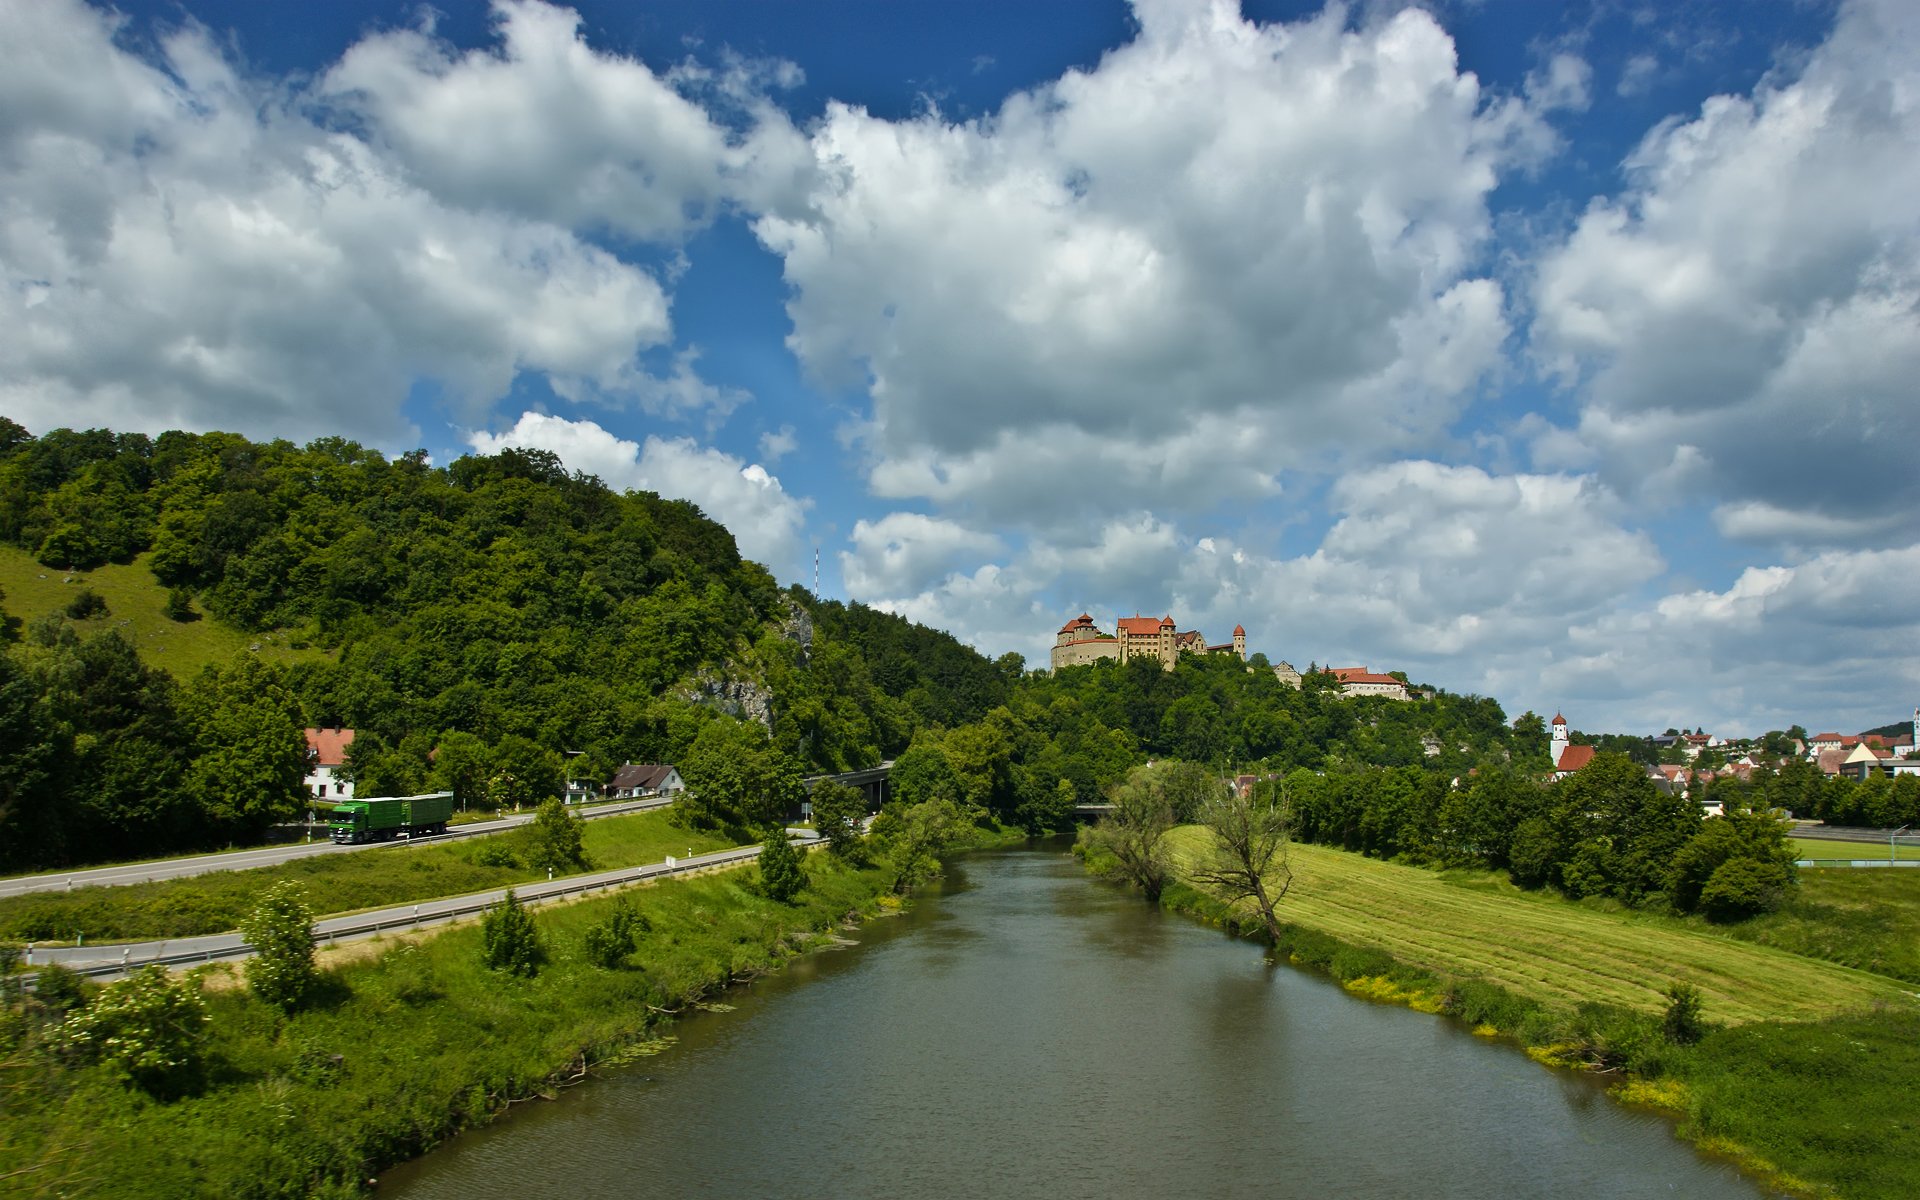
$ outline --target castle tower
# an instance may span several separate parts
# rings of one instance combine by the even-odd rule
[[[1244,662],[1247,657],[1246,645],[1247,641],[1246,633],[1242,625],[1237,624],[1233,630],[1232,641],[1235,653]]]
[[[1557,713],[1552,722],[1550,749],[1550,758],[1557,769],[1570,744],[1568,724],[1563,715]]]

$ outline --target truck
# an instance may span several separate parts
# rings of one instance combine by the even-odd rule
[[[438,792],[408,797],[384,797],[341,801],[335,804],[328,820],[332,841],[343,844],[385,841],[444,833],[453,811],[453,792]]]

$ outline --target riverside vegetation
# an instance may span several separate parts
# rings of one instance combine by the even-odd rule
[[[1600,1072],[1618,1079],[1617,1097],[1674,1115],[1683,1134],[1707,1150],[1728,1155],[1766,1182],[1798,1194],[1892,1199],[1920,1193],[1920,1170],[1906,1150],[1916,1129],[1910,1084],[1920,1069],[1920,1006],[1907,983],[1728,936],[1723,926],[1520,888],[1485,871],[1432,871],[1326,847],[1295,844],[1286,857],[1293,881],[1270,949],[1275,957],[1331,976],[1357,996],[1453,1017],[1483,1036],[1512,1038],[1543,1063]],[[1165,834],[1168,873],[1157,899],[1162,906],[1265,940],[1263,921],[1200,887],[1192,871],[1211,837],[1204,828],[1186,825]],[[1076,848],[1095,872],[1126,875],[1101,835],[1085,832]],[[1883,901],[1911,922],[1920,911],[1920,888]],[[1811,889],[1825,895],[1831,877],[1822,875]]]
[[[803,771],[852,769],[892,757],[894,802],[875,824],[886,868],[832,867],[850,889],[896,894],[937,868],[940,846],[971,831],[1061,829],[1073,807],[1126,793],[1143,762],[1187,761],[1201,780],[1249,769],[1285,791],[1295,836],[1363,861],[1417,864],[1505,903],[1600,911],[1608,920],[1770,945],[1911,977],[1913,953],[1873,948],[1881,931],[1912,929],[1911,896],[1840,894],[1797,878],[1765,804],[1821,815],[1898,816],[1911,794],[1809,782],[1790,766],[1727,795],[1736,819],[1703,825],[1696,807],[1656,795],[1625,759],[1602,753],[1575,779],[1549,786],[1544,723],[1529,713],[1511,724],[1495,700],[1422,687],[1415,702],[1345,697],[1322,671],[1286,688],[1261,658],[1185,657],[1170,673],[1145,660],[1024,674],[1018,655],[991,661],[943,634],[873,610],[781,589],[696,507],[567,472],[550,453],[511,450],[433,467],[418,452],[391,459],[344,440],[257,443],[233,435],[56,430],[37,436],[0,417],[0,869],[35,869],[242,841],[306,808],[302,725],[346,724],[359,730],[347,768],[364,793],[450,789],[469,807],[535,803],[625,760],[676,762],[691,788],[677,819],[724,844],[758,839],[796,803]],[[588,974],[580,1002],[528,1019],[493,975],[421,979],[419,962],[475,960],[478,930],[336,970],[303,1009],[271,1023],[248,995],[213,991],[214,1045],[191,1088],[112,1092],[107,1067],[65,1060],[32,1031],[88,1007],[86,990],[52,973],[9,1028],[0,1075],[10,1105],[0,1136],[35,1188],[106,1120],[205,1122],[191,1144],[237,1164],[287,1110],[278,1097],[358,1070],[340,1049],[288,1050],[281,1033],[330,1029],[327,1012],[398,1023],[394,1056],[366,1068],[394,1103],[353,1110],[262,1170],[283,1189],[350,1184],[348,1164],[392,1161],[602,1049],[629,1045],[644,986],[683,943],[708,947],[673,978],[725,979],[730,961],[703,926],[683,936],[646,909],[651,924],[613,983]],[[1557,999],[1400,960],[1379,945],[1293,946],[1304,962],[1339,956],[1378,992],[1435,985],[1433,1003],[1522,1035],[1565,1028],[1576,1051],[1646,1082],[1677,1081],[1704,1138],[1763,1089],[1751,1080],[1708,1091],[1734,1026],[1679,1048],[1658,1035],[1664,987],[1597,1014]],[[1830,1158],[1773,1158],[1802,1177],[1839,1181],[1848,1194],[1885,1194],[1869,1143],[1912,1130],[1865,1102],[1863,1124],[1832,1118],[1816,1082],[1807,1103],[1772,1106]],[[498,870],[481,887],[524,879],[532,864],[428,858],[451,846],[342,856],[422,880],[371,879],[359,895],[307,879],[316,910],[466,889],[467,872]],[[243,914],[229,898],[123,889],[128,918],[93,909],[78,925],[157,932],[233,924]],[[539,919],[551,961],[521,987],[544,998],[551,977],[600,970],[625,934],[566,937],[569,908]],[[12,1099],[48,1087],[64,1118],[15,1126]],[[742,891],[741,921],[798,932],[772,898]],[[1895,1004],[1884,1014],[1778,1026],[1791,1032],[1910,1017]],[[855,848],[845,803],[829,804],[824,834]],[[1214,904],[1177,878],[1164,882],[1163,903]],[[1700,980],[1707,1022],[1727,1022],[1726,996]],[[1537,952],[1536,983],[1555,977],[1558,946],[1538,946]],[[467,1043],[525,1028],[497,1058]],[[1440,941],[1500,945],[1500,925]],[[1283,922],[1316,886],[1303,881],[1276,910]],[[1773,1144],[1750,1121],[1742,1144],[1765,1155]],[[403,1066],[424,1031],[444,1042]],[[1876,1097],[1844,1048],[1828,1049]],[[399,1078],[411,1070],[431,1084],[418,1096]],[[1650,969],[1627,955],[1616,979]],[[692,993],[659,991],[670,1008]]]

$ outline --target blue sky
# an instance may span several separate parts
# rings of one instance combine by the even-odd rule
[[[507,445],[540,445],[611,482],[695,499],[784,581],[809,582],[817,547],[823,593],[898,611],[1037,666],[1066,619],[1165,612],[1221,641],[1236,622],[1271,659],[1387,669],[1599,730],[1859,728],[1901,718],[1920,700],[1920,490],[1913,467],[1920,315],[1920,16],[1906,3],[1203,3],[760,3],[128,4],[49,0],[0,8],[1,409],[28,427],[224,428],[297,440],[340,433],[392,452],[423,445],[439,460]]]

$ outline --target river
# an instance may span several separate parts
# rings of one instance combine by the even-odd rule
[[[383,1177],[378,1194],[391,1200],[729,1196],[1099,1198],[1160,1197],[1522,1197],[1752,1199],[1770,1194],[1675,1139],[1668,1122],[1612,1104],[1590,1078],[1540,1068],[1512,1047],[1484,1042],[1445,1019],[1358,1000],[1304,971],[1266,966],[1257,947],[1152,908],[1133,894],[1093,882],[1059,847],[966,856],[909,914],[863,926],[858,946],[808,957],[725,998],[736,1009],[682,1019],[674,1048],[456,1141]]]

